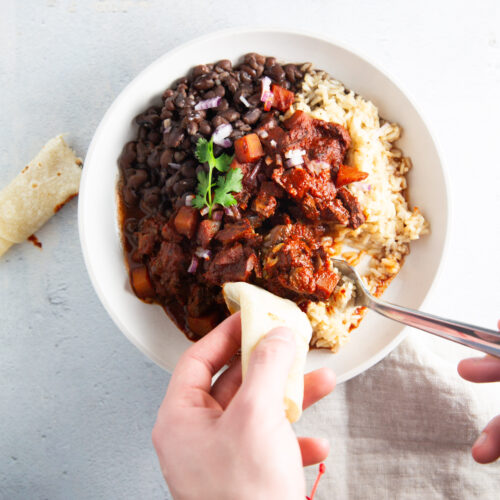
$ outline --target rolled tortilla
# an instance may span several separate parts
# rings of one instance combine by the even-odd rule
[[[231,313],[241,310],[242,332],[242,340],[241,351],[243,378],[245,377],[251,353],[261,339],[272,329],[283,325],[295,332],[296,348],[294,360],[288,375],[284,398],[286,416],[290,422],[294,422],[301,418],[304,388],[303,379],[306,359],[312,332],[312,328],[307,317],[294,302],[279,297],[254,285],[242,282],[224,284],[223,293],[227,306]]]
[[[49,141],[32,161],[0,193],[0,256],[4,253],[15,243],[19,243],[25,240],[39,229],[69,200],[78,194],[81,172],[81,161],[68,146],[60,135]]]

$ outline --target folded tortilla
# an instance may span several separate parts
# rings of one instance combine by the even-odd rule
[[[227,306],[231,313],[241,310],[242,334],[242,341],[241,350],[243,377],[245,377],[251,353],[261,339],[272,329],[281,326],[291,329],[295,333],[296,349],[294,360],[288,375],[284,398],[286,416],[291,423],[296,421],[301,417],[304,388],[304,370],[312,332],[312,328],[307,317],[294,302],[279,297],[256,286],[241,282],[224,284],[223,293]]]
[[[78,194],[82,162],[67,145],[61,136],[57,136],[49,141],[32,161],[0,193],[0,256],[8,250],[13,244],[22,242],[42,227],[65,203]]]

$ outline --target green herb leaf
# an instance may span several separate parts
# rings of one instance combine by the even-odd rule
[[[196,158],[201,162],[199,163],[209,162],[210,158],[213,157],[213,148],[210,148],[212,141],[208,142],[205,138],[199,138],[196,148],[195,154]],[[209,150],[212,149],[212,151]]]
[[[199,172],[197,176],[198,181],[197,190],[197,194],[192,203],[195,208],[200,209],[208,206],[210,217],[214,205],[219,204],[224,207],[228,207],[237,203],[231,192],[238,192],[242,190],[242,185],[241,181],[243,177],[241,169],[229,169],[234,157],[224,153],[216,158],[213,152],[213,140],[208,141],[204,138],[200,138],[197,143],[195,154],[196,158],[202,163],[208,163],[209,167],[209,172]],[[213,172],[214,168],[225,175],[219,175],[216,182],[214,182]],[[212,197],[212,189],[217,186],[214,192]]]
[[[232,162],[234,157],[224,153],[220,156],[216,158],[215,159],[215,168],[221,172],[226,172],[229,170],[231,162]]]
[[[219,204],[225,207],[231,206],[237,203],[231,192],[239,193],[242,189],[242,183],[243,175],[240,167],[235,169],[230,169],[226,175],[227,176],[219,176],[217,183],[217,187],[214,194],[214,204]]]

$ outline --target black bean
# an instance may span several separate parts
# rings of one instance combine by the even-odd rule
[[[174,111],[176,108],[175,104],[172,97],[170,97],[165,101],[165,105],[164,108],[169,111]]]
[[[219,116],[221,116],[227,120],[229,122],[233,122],[239,119],[240,115],[235,109],[231,108],[230,108],[226,110],[222,112],[221,112]]]
[[[174,156],[175,163],[178,163],[182,161],[186,158],[186,152],[182,151],[175,151],[173,156]]]
[[[267,57],[265,60],[265,67],[268,68],[277,64],[277,62],[276,58],[272,57]]]
[[[297,74],[297,69],[296,65],[292,64],[288,64],[283,67],[286,75],[286,77],[289,81],[293,83],[295,82],[298,75]]]
[[[129,165],[134,161],[135,161],[137,155],[136,152],[136,147],[137,143],[134,141],[130,141],[124,146],[120,159],[125,163],[123,164]]]
[[[220,115],[216,115],[212,120],[212,126],[215,128],[223,124],[229,123],[228,120]]]
[[[168,189],[166,190],[170,190],[173,186],[180,178],[180,174],[178,171],[166,180],[165,187]]]
[[[261,96],[260,92],[256,93],[251,95],[252,96],[247,97],[247,100],[251,106],[255,107],[259,106],[261,102],[260,97]]]
[[[198,124],[195,122],[193,121],[189,123],[187,127],[187,131],[189,135],[195,135],[198,131]]]
[[[152,168],[154,169],[159,167],[160,165],[160,155],[157,149],[154,149],[149,155],[147,159],[147,165]]]
[[[186,163],[186,164],[183,165],[180,170],[181,175],[188,178],[190,177],[194,177],[196,176],[196,172],[194,167],[193,166]]]
[[[252,81],[252,76],[248,73],[246,71],[242,71],[239,73],[240,77],[240,81],[243,83],[251,83]]]
[[[138,133],[138,139],[142,141],[146,139],[148,134],[149,130],[148,128],[144,126],[140,126]]]
[[[234,129],[230,135],[230,137],[232,140],[236,140],[242,137],[243,137],[244,134],[245,133],[240,130],[236,129]]]
[[[219,97],[224,97],[226,91],[224,87],[223,86],[219,84],[214,90],[216,96]]]
[[[148,141],[149,141],[154,144],[157,145],[161,142],[162,138],[162,134],[157,130],[152,130],[148,133],[147,137]]]
[[[249,53],[244,56],[244,62],[248,65],[252,67],[254,69],[256,69],[258,65],[257,58],[257,54],[255,53]]]
[[[233,77],[231,77],[226,80],[226,86],[229,92],[233,94],[238,90],[238,81]]]
[[[143,191],[143,202],[146,206],[150,208],[154,208],[159,204],[160,200],[160,189],[158,186],[154,186]]]
[[[123,198],[126,204],[130,206],[134,206],[137,202],[138,198],[137,193],[131,188],[127,186],[124,186],[123,191]]]
[[[134,174],[129,177],[127,181],[127,186],[135,190],[141,186],[147,181],[148,177],[147,171],[138,169],[139,170],[136,170]]]
[[[200,122],[199,127],[199,132],[204,135],[206,136],[210,135],[212,130],[210,124],[205,120],[204,120]]]
[[[168,163],[171,163],[173,155],[172,151],[173,150],[168,149],[164,150],[160,157],[160,164],[162,168],[166,168],[168,167]]]
[[[245,64],[240,67],[240,70],[246,73],[252,77],[252,79],[256,77],[256,73],[257,74],[255,69],[249,65],[248,65]]]
[[[149,153],[146,143],[140,141],[140,142],[137,143],[136,149],[137,153],[137,157],[136,158],[138,163],[145,163],[147,159],[147,157]]]
[[[192,178],[187,178],[189,179],[184,179],[180,180],[173,185],[173,189],[174,193],[178,196],[182,195],[185,192],[190,189],[193,189],[196,184],[196,179]]]
[[[262,113],[260,109],[258,108],[253,108],[245,113],[243,116],[243,121],[248,124],[252,125],[256,123],[259,119]]]
[[[208,75],[202,75],[195,80],[193,84],[194,88],[198,90],[206,90],[211,89],[214,85],[214,79],[212,78]]]
[[[285,78],[285,72],[282,67],[278,64],[273,65],[273,66],[266,68],[265,73],[267,75],[275,81],[280,82],[284,80]]]
[[[222,98],[217,107],[217,111],[219,112],[227,110],[229,108],[229,104],[228,101],[224,98]]]
[[[184,138],[184,131],[179,127],[173,127],[171,131],[168,133],[168,137],[167,144],[170,147],[178,147],[180,145]]]
[[[186,106],[186,96],[181,93],[179,93],[175,98],[175,100],[174,101],[177,107],[182,108]]]
[[[192,76],[195,78],[204,74],[208,73],[210,70],[208,66],[204,64],[200,64],[200,65],[195,66],[192,71]]]
[[[165,100],[169,97],[173,96],[174,92],[174,90],[169,88],[165,90],[162,96],[162,99]]]
[[[215,66],[215,69],[220,68],[224,71],[230,72],[232,69],[232,65],[231,61],[227,59],[223,59],[223,60],[218,61]]]

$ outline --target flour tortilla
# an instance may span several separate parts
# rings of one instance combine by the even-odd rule
[[[272,329],[283,325],[295,333],[296,347],[295,357],[288,375],[284,398],[286,416],[291,423],[296,421],[301,417],[304,388],[304,369],[312,332],[312,328],[307,317],[294,302],[279,297],[256,286],[241,282],[227,283],[223,286],[223,293],[227,306],[231,313],[241,310],[242,332],[242,343],[241,350],[243,377],[245,377],[251,353],[261,339]]]
[[[81,161],[68,146],[60,135],[49,141],[32,161],[0,193],[0,256],[7,251],[12,244],[21,242],[25,240],[39,229],[57,212],[62,205],[78,193],[81,174]]]

